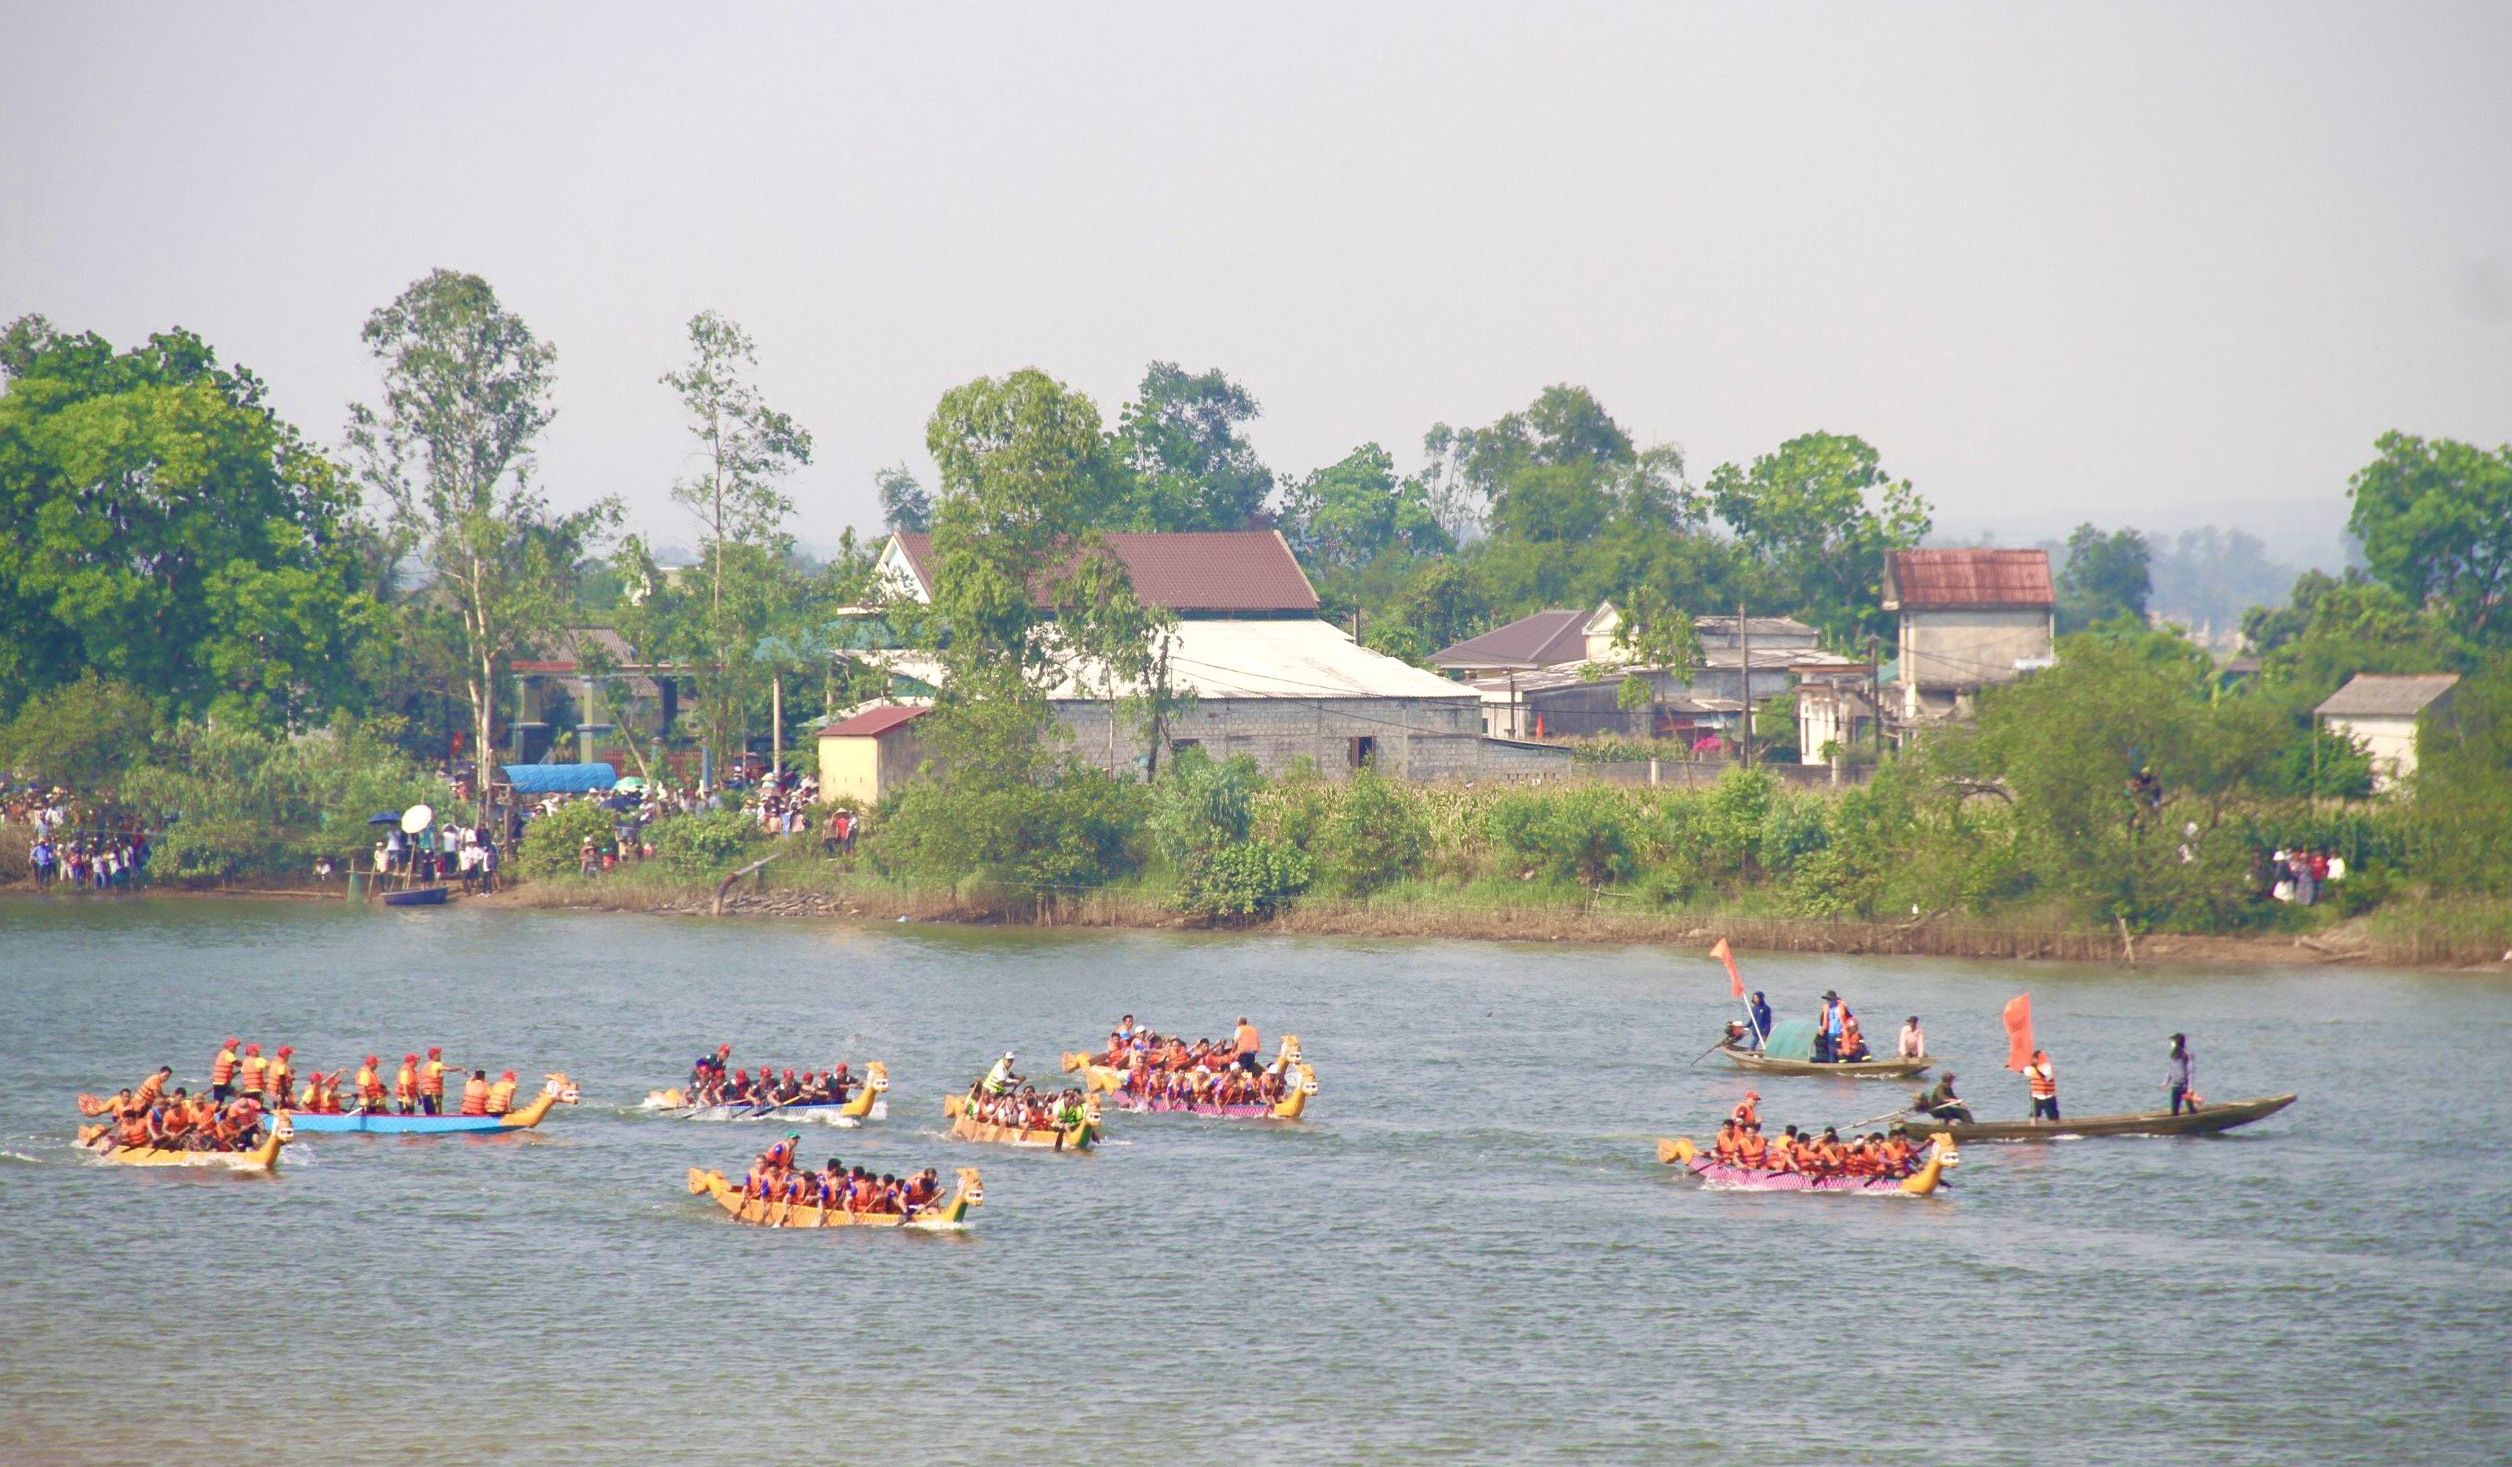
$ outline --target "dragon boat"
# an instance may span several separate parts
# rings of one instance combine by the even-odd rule
[[[1084,1101],[1083,1119],[1066,1128],[1029,1128],[1006,1126],[980,1120],[969,1112],[967,1096],[953,1094],[944,1097],[944,1114],[953,1122],[949,1134],[956,1139],[1040,1149],[1077,1152],[1090,1150],[1100,1137],[1101,1109],[1095,1096]]]
[[[1312,1067],[1303,1064],[1299,1036],[1286,1033],[1269,1068],[1291,1077],[1282,1101],[1228,1105],[1157,1100],[1135,1094],[1131,1088],[1136,1070],[1102,1064],[1099,1056],[1081,1052],[1063,1052],[1060,1057],[1062,1071],[1082,1075],[1086,1093],[1105,1094],[1118,1109],[1139,1113],[1184,1113],[1225,1118],[1294,1120],[1300,1118],[1308,1099],[1318,1091]]]
[[[498,1133],[536,1128],[556,1105],[579,1103],[578,1087],[566,1074],[548,1074],[542,1093],[523,1108],[500,1115],[408,1115],[377,1112],[287,1112],[299,1132],[428,1135]]]
[[[1865,1177],[1810,1177],[1800,1173],[1751,1168],[1721,1162],[1698,1150],[1687,1138],[1659,1138],[1656,1151],[1661,1164],[1683,1166],[1712,1188],[1760,1191],[1793,1191],[1882,1196],[1930,1196],[1939,1188],[1945,1170],[1959,1164],[1959,1156],[1949,1141],[1940,1139],[1928,1149],[1927,1158],[1913,1175],[1905,1178]]]
[[[687,1189],[692,1196],[709,1196],[738,1222],[755,1226],[793,1228],[878,1227],[926,1230],[963,1228],[968,1210],[983,1203],[982,1179],[975,1168],[958,1168],[956,1189],[941,1202],[910,1217],[894,1213],[857,1213],[841,1208],[827,1208],[745,1197],[739,1184],[728,1180],[721,1172],[691,1168],[687,1175]]]
[[[883,1063],[875,1061],[867,1065],[862,1090],[848,1101],[777,1104],[740,1104],[692,1105],[680,1087],[651,1091],[638,1109],[684,1119],[715,1121],[753,1120],[774,1117],[799,1121],[811,1121],[843,1128],[857,1128],[867,1119],[887,1119],[886,1093],[890,1085]]]
[[[290,1115],[281,1112],[273,1117],[271,1131],[258,1145],[247,1151],[199,1151],[146,1147],[121,1147],[106,1151],[108,1126],[80,1127],[77,1142],[84,1149],[97,1153],[102,1161],[116,1165],[150,1167],[180,1167],[276,1174],[281,1150],[295,1137]]]
[[[1916,1114],[1904,1123],[1912,1134],[1949,1137],[1954,1141],[2045,1142],[2078,1137],[2212,1135],[2271,1116],[2294,1103],[2299,1096],[2292,1093],[2196,1107],[2175,1115],[2167,1111],[2083,1117],[2052,1122],[1947,1122]]]

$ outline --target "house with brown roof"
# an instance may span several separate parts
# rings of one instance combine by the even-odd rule
[[[1114,532],[1104,536],[1113,552],[1126,567],[1138,599],[1187,619],[1314,618],[1321,607],[1319,598],[1281,534],[1274,530],[1211,532]],[[893,594],[929,604],[933,594],[935,558],[929,532],[897,532],[884,544],[875,571]]]
[[[2415,772],[2417,761],[2417,730],[2423,716],[2447,714],[2451,697],[2459,679],[2455,674],[2399,675],[2359,673],[2313,710],[2317,725],[2355,741],[2371,758],[2375,791],[2387,790]]]
[[[1897,645],[1898,677],[1888,692],[1898,703],[1898,718],[1905,726],[1969,715],[1973,699],[1983,687],[2014,681],[2035,668],[2049,665],[2054,650],[2056,593],[2046,550],[1966,548],[1897,551],[1887,555],[1882,587],[1882,609],[1899,616]]]
[[[874,804],[913,776],[925,755],[914,723],[931,711],[927,705],[890,703],[865,708],[820,729],[818,736],[818,777],[823,800],[849,799]]]

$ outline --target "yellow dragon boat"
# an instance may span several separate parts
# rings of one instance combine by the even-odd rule
[[[1079,1052],[1062,1052],[1060,1059],[1064,1073],[1081,1073],[1086,1093],[1108,1095],[1120,1109],[1145,1112],[1172,1112],[1246,1119],[1297,1120],[1318,1088],[1313,1068],[1303,1063],[1298,1035],[1284,1034],[1276,1057],[1268,1068],[1283,1073],[1287,1079],[1283,1098],[1275,1103],[1226,1105],[1143,1099],[1130,1090],[1133,1070],[1105,1065],[1095,1055]]]
[[[119,1147],[107,1151],[106,1126],[80,1127],[77,1144],[115,1165],[151,1167],[184,1167],[275,1174],[282,1149],[294,1139],[294,1129],[288,1113],[275,1114],[268,1137],[249,1151],[198,1151],[145,1147]]]
[[[1026,1128],[1001,1125],[981,1120],[969,1112],[967,1096],[955,1094],[944,1096],[944,1114],[954,1122],[949,1133],[954,1139],[1062,1151],[1087,1151],[1095,1145],[1100,1133],[1101,1111],[1095,1096],[1084,1100],[1083,1119],[1066,1128]]]
[[[878,1227],[932,1230],[962,1228],[969,1210],[984,1202],[980,1173],[974,1168],[957,1168],[957,1187],[943,1202],[910,1216],[894,1213],[856,1213],[847,1210],[745,1197],[739,1184],[729,1181],[719,1171],[691,1168],[686,1177],[691,1196],[710,1196],[735,1220],[748,1225],[781,1228]]]

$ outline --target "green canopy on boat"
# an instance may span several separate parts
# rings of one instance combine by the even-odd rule
[[[1792,1019],[1775,1021],[1763,1051],[1769,1057],[1805,1061],[1812,1059],[1816,1025],[1812,1020]]]

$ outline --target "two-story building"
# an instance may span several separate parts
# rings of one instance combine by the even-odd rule
[[[2056,595],[2047,551],[1970,548],[1897,551],[1887,555],[1882,588],[1882,609],[1899,616],[1896,680],[1888,689],[1898,721],[1906,727],[1968,715],[1981,688],[2014,680],[2053,659]]]

